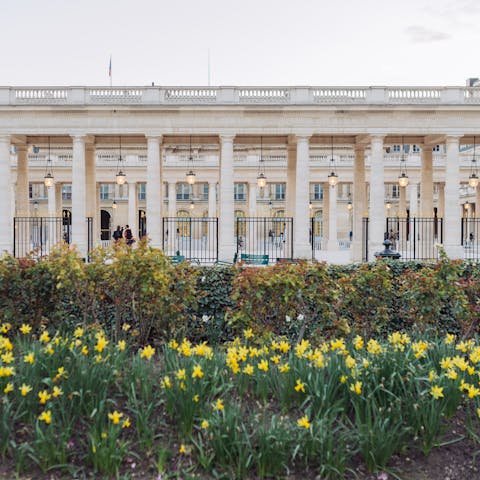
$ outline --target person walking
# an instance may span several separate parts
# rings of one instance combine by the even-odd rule
[[[112,237],[113,237],[115,243],[118,243],[123,236],[123,229],[119,226],[121,225],[117,225],[116,229],[113,233]]]
[[[125,227],[124,233],[124,237],[127,245],[131,246],[135,241],[133,237],[132,231],[129,226],[128,223]]]

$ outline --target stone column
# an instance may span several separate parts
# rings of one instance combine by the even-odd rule
[[[309,184],[310,180],[309,173],[309,136],[297,136],[297,142],[295,192],[294,238],[293,255],[298,258],[312,258],[312,248],[309,241]]]
[[[434,213],[433,208],[433,170],[432,159],[433,155],[432,146],[425,145],[422,147],[421,170],[420,211],[420,216],[428,218],[433,218]]]
[[[353,234],[352,257],[353,262],[357,262],[362,260],[362,245],[365,240],[363,237],[363,218],[366,207],[366,199],[365,194],[366,190],[365,179],[365,147],[359,145],[354,148],[355,159],[354,160],[353,194],[352,210],[353,208]]]
[[[56,202],[57,198],[56,195],[56,191],[55,184],[52,188],[47,188],[48,211],[48,216],[51,217],[55,217],[57,213],[57,207]]]
[[[438,186],[438,202],[437,217],[444,218],[445,210],[445,183],[439,183]]]
[[[85,150],[85,143],[86,137],[83,135],[72,136],[73,142],[72,177],[72,243],[76,246],[81,257],[86,259],[87,255],[87,235],[86,212],[86,173]]]
[[[409,191],[409,205],[410,217],[417,217],[418,215],[418,183],[411,181],[408,187]]]
[[[95,191],[96,206],[94,227],[96,224],[96,230],[94,230],[94,241],[93,243],[94,247],[100,246],[102,244],[101,235],[101,219],[100,196],[100,185],[97,181]],[[110,238],[107,240],[111,240]]]
[[[28,165],[28,149],[27,145],[17,145],[17,170],[16,193],[16,216],[30,216],[29,199],[29,188]]]
[[[158,136],[147,136],[147,168],[146,207],[147,235],[150,241],[150,245],[155,248],[162,248],[162,239],[161,228],[163,200],[162,195],[162,180],[161,157],[161,150],[160,146],[162,142],[162,135]]]
[[[137,193],[137,183],[132,181],[132,182],[128,183],[128,224],[130,228],[135,239],[138,240],[137,235],[138,237],[138,213],[137,200],[138,196]]]
[[[176,217],[177,215],[176,208],[176,182],[169,182],[168,185],[168,216],[171,217]],[[209,194],[210,196],[210,191]]]
[[[247,185],[249,185],[248,198],[248,216],[251,217],[256,217],[257,215],[257,186],[256,182],[251,182]]]
[[[372,135],[371,140],[371,158],[370,181],[369,235],[369,259],[374,259],[374,253],[383,249],[383,245],[385,229],[385,210],[384,203],[385,199],[384,172],[383,135]]]
[[[338,250],[338,242],[337,219],[337,199],[338,195],[339,185],[335,186],[328,186],[329,194],[329,210],[328,233],[328,237],[327,250],[332,251]]]
[[[460,161],[459,156],[459,136],[448,135],[446,138],[446,169],[444,219],[444,247],[447,254],[450,258],[463,258],[463,253],[461,245],[461,234],[459,209],[460,207],[460,172],[459,165]]]
[[[11,140],[9,135],[0,135],[0,222],[0,256],[6,251],[12,254],[13,248],[13,227],[12,210],[13,208],[12,195],[10,153],[10,144]]]
[[[233,171],[234,135],[220,135],[220,147],[221,151],[220,160],[220,172],[219,219],[219,260],[232,261],[235,252],[234,237],[234,182]]]
[[[209,182],[208,195],[208,217],[213,218],[217,216],[217,212],[216,191],[216,182]]]
[[[99,239],[97,238],[98,226],[98,219],[97,212],[99,201],[96,195],[96,170],[95,149],[95,145],[90,143],[85,145],[86,182],[86,217],[92,218],[92,243],[94,246],[98,244]]]
[[[480,188],[478,185],[475,190],[475,218],[480,218]]]
[[[287,172],[286,195],[286,217],[291,217],[292,219],[295,215],[296,189],[296,170],[297,148],[296,141],[295,137],[290,136],[288,140],[287,149]]]

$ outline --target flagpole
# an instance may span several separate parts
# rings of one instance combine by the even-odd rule
[[[112,87],[112,55],[110,55],[109,71],[110,87]]]

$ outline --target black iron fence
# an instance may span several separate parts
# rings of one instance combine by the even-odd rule
[[[218,259],[218,219],[213,217],[165,217],[162,219],[163,225],[163,233],[162,248],[165,253],[170,256],[184,257],[187,260],[195,263],[206,264],[215,263]]]
[[[387,217],[386,222],[385,238],[391,241],[391,249],[400,253],[402,260],[434,260],[438,258],[438,251],[437,244],[443,243],[443,219],[435,217],[434,218],[418,217],[407,218]]]
[[[464,249],[464,258],[472,260],[480,260],[480,218],[461,218],[461,239],[462,245]]]
[[[38,258],[42,257],[49,254],[52,248],[61,243],[65,243],[70,244],[72,239],[72,228],[70,222],[66,222],[64,217],[14,217],[14,226],[13,253],[16,258],[23,258],[30,254]],[[87,249],[89,254],[93,247],[93,218],[87,217]]]
[[[368,243],[369,241],[369,219],[368,217],[364,217],[363,219],[362,217],[362,239],[363,237],[362,246],[362,261],[368,261],[369,247]]]
[[[235,221],[235,236],[237,248],[237,255],[240,259],[240,254],[255,255],[268,255],[269,263],[273,263],[278,260],[293,259],[293,219],[288,217],[237,217]]]

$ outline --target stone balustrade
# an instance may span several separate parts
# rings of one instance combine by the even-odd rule
[[[86,87],[0,87],[0,106],[35,105],[126,105],[137,104],[141,105],[202,104],[233,104],[298,105],[333,104],[344,105],[355,104],[392,105],[403,104],[407,105],[480,104],[480,87],[445,86],[423,87],[386,87],[378,86],[360,87],[356,86],[342,87],[197,87]]]

